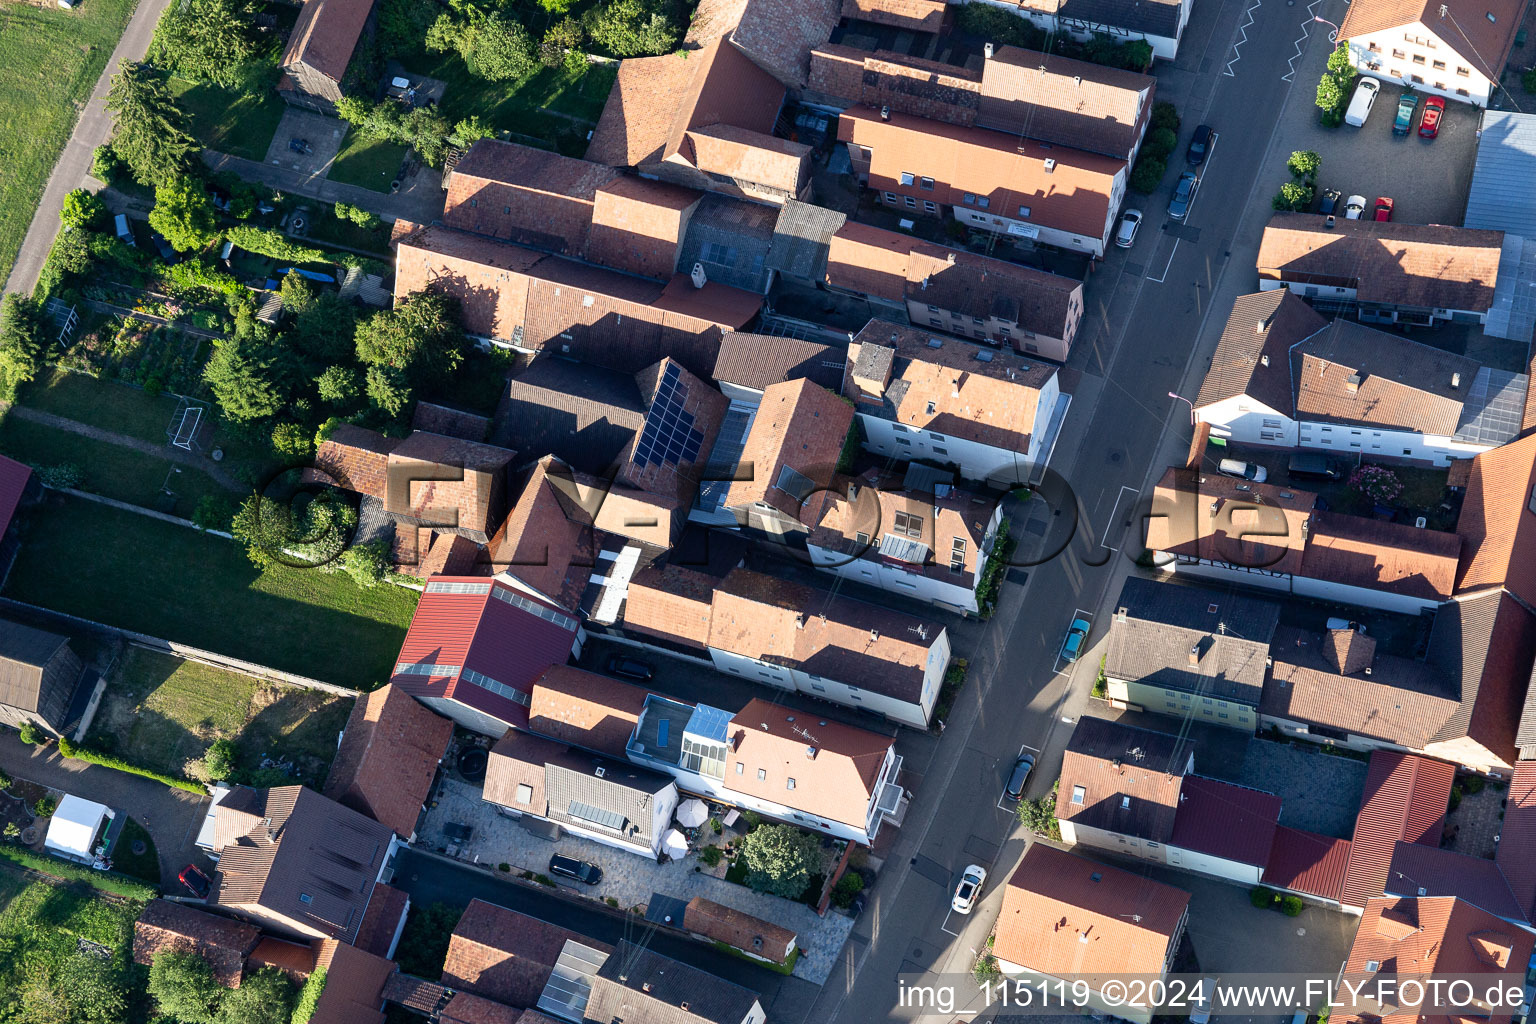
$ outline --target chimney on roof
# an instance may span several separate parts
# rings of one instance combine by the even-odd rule
[[[881,119],[884,121],[890,121],[890,107],[887,105],[883,105],[880,112]]]
[[[1454,389],[1460,388],[1461,376],[1459,372],[1456,373],[1453,373],[1451,381],[1451,387]]]
[[[806,746],[806,758],[809,760],[814,760],[817,753],[817,748],[814,746]]]
[[[877,629],[871,629],[870,634],[870,640],[873,642],[879,640],[879,633]]]
[[[796,622],[796,629],[803,629],[805,625],[805,614],[804,611],[797,613]]]
[[[1056,163],[1055,158],[1045,158],[1043,166],[1044,172],[1048,174],[1053,173]]]
[[[697,289],[702,289],[707,282],[707,278],[704,266],[701,262],[695,262],[690,275],[693,286]]]
[[[1263,354],[1260,358],[1260,362],[1263,367],[1268,367],[1270,364],[1270,359],[1267,354]]]
[[[1074,86],[1080,88],[1081,86],[1082,80],[1081,76],[1074,76]]]
[[[984,54],[986,59],[991,59],[994,57],[995,47],[993,42],[987,42],[984,46]]]
[[[949,265],[954,265],[956,261],[956,254],[953,250],[949,250],[946,255],[946,260]]]
[[[643,992],[647,993],[651,992],[652,988],[651,982],[643,982],[641,987]]]
[[[1191,667],[1198,667],[1200,660],[1200,645],[1196,642],[1190,648],[1188,652],[1188,665]]]
[[[1348,393],[1353,394],[1357,393],[1364,377],[1357,371],[1350,374],[1346,379],[1345,384],[1345,388]]]

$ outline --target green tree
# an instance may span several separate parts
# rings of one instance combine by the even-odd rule
[[[1167,128],[1157,128],[1148,133],[1142,152],[1154,159],[1165,160],[1177,148],[1177,136],[1175,132]]]
[[[1319,154],[1310,150],[1303,151],[1293,151],[1287,163],[1287,168],[1295,178],[1302,179],[1310,182],[1315,180],[1320,169],[1321,160]]]
[[[444,12],[437,17],[425,34],[424,45],[429,52],[439,53],[446,52],[456,52],[462,55],[468,50],[473,31],[467,22],[460,20],[450,13]],[[344,119],[353,120],[341,114]]]
[[[18,729],[19,740],[26,744],[35,746],[44,742],[46,737],[33,721],[25,720]]]
[[[226,237],[238,248],[288,263],[318,263],[327,261],[326,254],[321,250],[296,244],[278,231],[246,225],[235,225],[227,230]]]
[[[94,194],[83,188],[77,188],[66,194],[60,213],[61,221],[65,227],[75,229],[92,229],[104,220],[108,212],[104,203]]]
[[[462,345],[464,337],[455,300],[430,292],[423,292],[409,296],[393,309],[377,312],[359,324],[356,334],[356,354],[359,361],[370,366],[387,367],[404,372],[410,383],[426,380],[442,380],[463,360]],[[370,375],[369,386],[372,395],[373,380]]]
[[[467,61],[471,71],[479,77],[492,81],[519,81],[532,75],[538,68],[533,42],[526,29],[518,21],[499,15],[487,19],[476,28]]]
[[[402,120],[403,141],[414,149],[429,166],[441,167],[446,149],[450,127],[444,115],[435,107],[418,107],[409,111]]]
[[[384,581],[387,572],[389,551],[387,542],[382,538],[362,544],[351,545],[342,555],[342,568],[359,587],[370,588]]]
[[[231,500],[221,495],[211,494],[204,494],[197,502],[191,518],[198,529],[227,531],[234,512],[234,507]]]
[[[271,441],[274,452],[283,460],[292,463],[301,461],[311,454],[313,434],[298,423],[284,422],[274,426],[271,436]]]
[[[185,172],[199,147],[190,132],[190,119],[175,103],[162,77],[148,66],[125,61],[112,80],[105,106],[114,113],[113,151],[140,184],[155,185],[173,180]]]
[[[463,148],[467,148],[480,139],[491,138],[495,137],[495,130],[477,115],[471,115],[470,117],[459,121],[454,127],[449,137],[449,141],[456,146]]]
[[[623,57],[654,55],[672,52],[678,44],[678,32],[663,15],[648,10],[641,0],[609,0],[609,2],[588,12],[587,34],[594,42],[614,56]]]
[[[551,25],[540,42],[540,61],[547,67],[560,67],[565,63],[567,51],[578,51],[586,36],[580,24],[575,18],[566,17]],[[587,63],[583,54],[582,63]]]
[[[1016,813],[1020,823],[1033,833],[1060,840],[1059,824],[1055,814],[1056,801],[1059,784],[1059,779],[1049,795],[1033,800],[1021,800]]]
[[[283,407],[285,400],[271,354],[261,343],[233,336],[218,343],[204,370],[204,377],[225,415],[234,421],[245,422],[263,419],[273,415]]]
[[[1327,73],[1339,80],[1341,85],[1346,85],[1352,82],[1359,74],[1349,50],[1347,40],[1340,39],[1327,59]]]
[[[183,252],[201,250],[217,239],[214,208],[200,181],[188,175],[157,185],[155,192],[155,205],[149,215],[149,224],[163,236],[176,251]]]
[[[78,274],[86,272],[92,265],[94,257],[90,241],[84,232],[76,231],[62,234],[56,238],[53,248],[50,253],[49,261],[60,274]],[[45,294],[50,289],[42,289]]]
[[[365,390],[372,405],[391,418],[399,416],[411,402],[413,391],[403,371],[391,366],[376,365],[367,367],[365,378]]]
[[[573,5],[574,0],[538,0],[539,5],[543,10],[552,15],[562,15],[567,14]]]
[[[204,763],[210,781],[221,781],[227,779],[235,772],[238,762],[237,749],[232,740],[225,738],[215,739],[204,754]]]
[[[1310,187],[1298,182],[1293,181],[1282,184],[1278,193],[1272,201],[1272,207],[1278,211],[1303,211],[1309,207],[1313,196],[1313,191]]]
[[[325,370],[315,381],[320,399],[333,405],[342,406],[349,404],[359,396],[361,389],[357,371],[350,367],[341,365],[333,365]]]
[[[19,385],[33,380],[41,364],[46,343],[40,308],[36,300],[13,293],[0,300],[0,397],[12,400]]]
[[[1181,124],[1181,119],[1174,104],[1164,101],[1155,102],[1150,120],[1150,128],[1154,130],[1161,128],[1166,128],[1177,133]]]
[[[1131,190],[1143,194],[1150,194],[1157,189],[1166,171],[1166,162],[1144,155],[1138,157],[1128,182]]]
[[[92,165],[90,171],[91,176],[107,184],[111,184],[122,170],[122,164],[110,145],[104,144],[96,147],[93,151]]]
[[[217,1011],[222,989],[215,979],[210,965],[203,957],[186,948],[165,948],[154,954],[150,968],[147,989],[162,1013],[188,1024],[211,1024]]]
[[[1325,75],[1320,79],[1316,92],[1315,104],[1325,112],[1325,116],[1332,115],[1336,117],[1344,101],[1344,93],[1337,79],[1331,75]]]
[[[802,894],[819,859],[819,840],[813,835],[786,824],[763,824],[752,830],[739,844],[739,854],[748,870],[746,884],[755,890],[792,899],[798,898]]]
[[[177,0],[161,17],[148,53],[148,60],[159,67],[174,71],[182,78],[212,82],[226,87],[235,85],[242,77],[243,66],[260,55],[261,41],[253,22],[253,10],[241,0]]]
[[[274,968],[265,968],[245,977],[238,988],[224,992],[215,1020],[216,1024],[289,1024],[297,997],[297,991],[286,975]]]

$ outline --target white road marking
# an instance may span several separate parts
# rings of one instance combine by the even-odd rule
[[[1017,805],[1017,801],[1009,801],[1005,792],[1000,794],[995,806],[1000,811],[1012,813]],[[1038,759],[1041,749],[1027,744],[1022,744],[1016,756],[1015,763],[1018,757],[1022,757],[1026,751],[1032,751]],[[1008,801],[1007,807],[1004,802]]]
[[[1314,23],[1315,10],[1323,0],[1314,0],[1307,8],[1307,18],[1302,24],[1302,33],[1295,43],[1296,52],[1288,61],[1289,72],[1281,77],[1281,81],[1291,83],[1296,70],[1295,63],[1303,54],[1304,46],[1310,35],[1310,27]],[[1331,42],[1336,34],[1331,29],[1328,34]]]
[[[1119,528],[1121,504],[1125,497],[1126,492],[1130,492],[1133,504],[1140,490],[1126,485],[1122,485],[1111,514],[1106,526],[1100,546],[1111,552],[1118,552],[1119,537],[1116,532]],[[1108,543],[1113,535],[1116,544]]]
[[[1245,21],[1240,25],[1238,30],[1241,37],[1233,45],[1234,56],[1228,63],[1224,72],[1225,77],[1236,77],[1232,67],[1240,60],[1240,46],[1247,41],[1246,28],[1254,24],[1253,12],[1261,4],[1262,0],[1255,0],[1245,11]]]
[[[954,937],[960,937],[961,933],[948,930],[947,926],[949,922],[950,917],[955,915],[952,908],[946,913],[946,917],[941,926],[941,931]]]
[[[1054,667],[1053,675],[1058,675],[1070,672],[1075,662],[1065,662],[1059,648]],[[1073,620],[1082,619],[1088,622],[1090,626],[1090,634],[1094,618],[1093,614],[1077,607],[1074,611]],[[1080,648],[1079,653],[1087,646],[1087,637],[1085,636],[1083,642],[1084,648]],[[1065,634],[1063,634],[1063,644],[1065,638]]]

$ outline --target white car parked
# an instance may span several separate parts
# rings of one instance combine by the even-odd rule
[[[1143,218],[1142,211],[1135,209],[1128,209],[1122,215],[1115,237],[1115,244],[1122,248],[1130,248],[1134,243],[1135,238]]]
[[[1358,220],[1362,217],[1366,204],[1366,198],[1362,195],[1350,195],[1346,201],[1345,208],[1345,213],[1346,219]]]
[[[965,868],[952,900],[952,910],[958,914],[968,915],[979,898],[987,875],[985,869],[978,865],[973,864]]]

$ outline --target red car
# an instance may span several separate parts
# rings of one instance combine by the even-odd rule
[[[193,864],[188,864],[178,875],[178,880],[190,891],[200,899],[206,899],[211,889],[211,882],[205,873]]]
[[[1445,105],[1444,100],[1437,96],[1428,96],[1426,100],[1418,131],[1420,137],[1432,139],[1437,136]]]
[[[1387,222],[1391,221],[1394,207],[1394,201],[1388,197],[1379,197],[1375,199],[1375,208],[1374,220],[1380,222]]]

